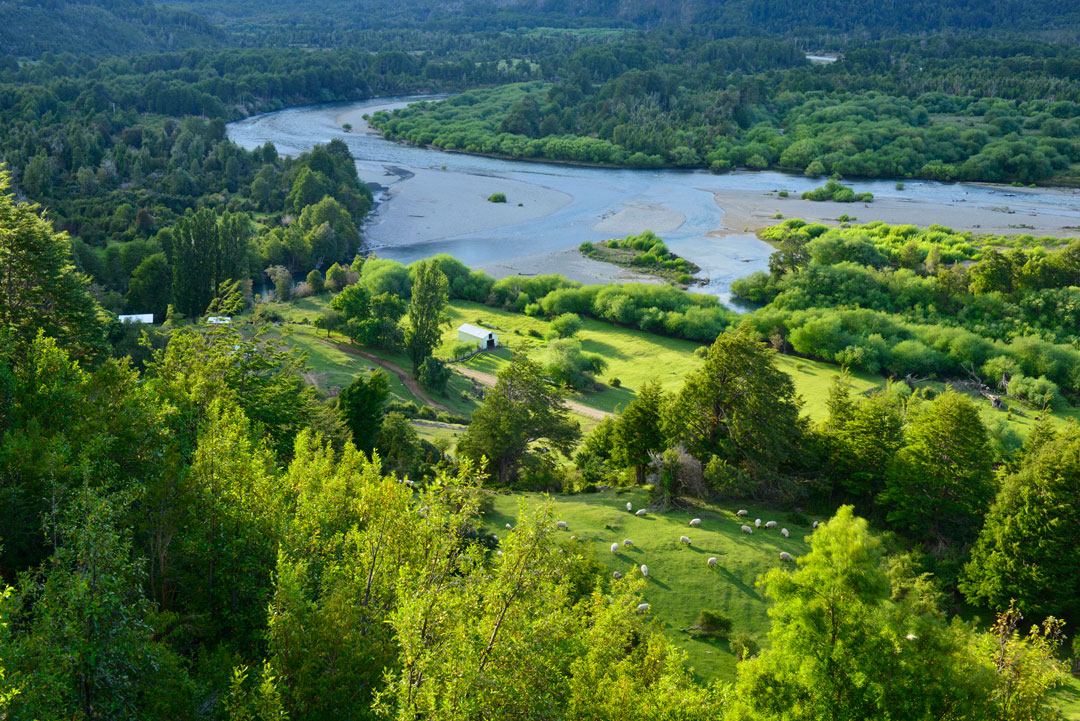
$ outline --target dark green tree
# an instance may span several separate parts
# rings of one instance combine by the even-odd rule
[[[889,523],[914,538],[921,539],[936,553],[943,553],[948,545],[961,544],[972,540],[994,495],[991,457],[987,436],[976,406],[967,396],[950,390],[916,410],[906,429],[906,441],[887,472],[886,487],[878,500],[887,506]]]
[[[38,215],[39,206],[15,202],[10,192],[10,173],[0,170],[0,331],[6,331],[13,342],[24,347],[41,331],[54,338],[75,357],[85,359],[98,357],[104,350],[104,324],[100,308],[88,293],[88,280],[76,271],[70,259],[71,245],[65,233],[55,233],[48,221]]]
[[[553,449],[568,455],[580,436],[580,427],[569,418],[562,393],[550,384],[541,365],[524,354],[516,353],[508,365],[499,372],[495,386],[487,392],[483,404],[473,415],[467,431],[458,444],[458,453],[479,463],[486,458],[485,473],[500,486],[508,485],[518,480],[524,464]]]
[[[441,329],[445,321],[445,310],[448,304],[448,283],[445,274],[440,270],[438,260],[428,259],[414,266],[412,293],[409,305],[408,316],[404,337],[406,351],[412,363],[414,377],[418,374],[421,366],[441,341]]]
[[[665,401],[665,396],[659,382],[654,379],[647,382],[640,389],[637,396],[619,416],[615,429],[614,446],[614,455],[621,464],[635,468],[635,477],[638,484],[644,483],[648,464],[651,458],[650,453],[659,452],[665,448],[666,440],[663,430],[662,408]]]
[[[757,340],[747,328],[721,334],[709,349],[703,366],[688,376],[683,387],[665,411],[665,433],[671,441],[683,443],[689,452],[706,464],[721,465],[746,475],[758,485],[757,492],[775,493],[781,489],[780,478],[783,467],[795,459],[805,424],[799,417],[800,402],[797,398],[791,378],[777,367],[773,351]]]
[[[133,273],[126,298],[128,311],[136,313],[153,312],[156,322],[163,322],[171,299],[172,283],[172,273],[164,253],[155,253],[142,261]]]
[[[366,378],[360,376],[339,394],[337,404],[339,409],[353,435],[353,441],[358,449],[370,454],[375,447],[375,440],[383,421],[384,407],[390,395],[388,378],[381,370],[375,370]]]
[[[984,604],[997,611],[1007,609],[1012,599],[1026,616],[1039,618],[1052,615],[1074,621],[1080,620],[1080,559],[1076,552],[1080,538],[1080,434],[1072,428],[1057,437],[1044,438],[1038,447],[1025,454],[1018,471],[1005,477],[1002,488],[989,512],[959,586],[970,602]]]

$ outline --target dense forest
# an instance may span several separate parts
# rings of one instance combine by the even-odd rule
[[[1073,416],[1080,397],[1080,240],[984,235],[945,227],[784,221],[760,233],[774,248],[768,268],[731,286],[750,313],[671,284],[583,284],[552,273],[497,279],[444,254],[406,265],[370,254],[363,228],[375,199],[340,139],[288,158],[269,144],[248,151],[227,139],[226,122],[295,105],[434,91],[453,96],[372,118],[387,137],[449,150],[609,166],[778,169],[807,175],[1068,184],[1080,179],[1080,15],[1073,2],[845,2],[624,0],[467,2],[17,0],[0,8],[0,466],[0,717],[7,719],[325,719],[780,720],[854,719],[1050,721],[1077,709],[1075,674],[1080,667],[1080,432]],[[694,268],[650,232],[582,248],[686,284]],[[447,326],[451,317],[501,332],[505,346],[480,367],[451,362],[476,352]],[[698,637],[727,662],[730,672],[703,674]],[[818,398],[802,397],[792,371],[813,363]],[[608,369],[617,360],[648,377],[630,389]],[[737,593],[701,601],[691,587],[700,580]],[[691,628],[674,628],[670,599],[690,605]],[[679,365],[661,368],[643,349],[660,347]],[[123,313],[153,313],[154,324],[121,324]],[[620,394],[608,409],[587,405],[600,392]],[[347,380],[321,383],[330,365]]]

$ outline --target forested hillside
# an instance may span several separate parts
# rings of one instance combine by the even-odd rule
[[[193,47],[219,47],[228,43],[227,34],[200,15],[177,10],[145,0],[89,0],[85,2],[20,0],[13,0],[0,5],[0,51],[12,59],[19,57],[35,57],[47,52],[70,52],[94,56],[127,55],[158,51],[179,51]]]

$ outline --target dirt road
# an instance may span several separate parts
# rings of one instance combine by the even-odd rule
[[[597,420],[602,420],[611,415],[610,413],[584,405],[575,401],[570,400],[566,400],[565,405],[568,409],[585,416]],[[494,375],[458,365],[454,367],[459,373],[480,383],[488,387],[494,387],[497,378]]]
[[[386,360],[368,352],[359,349],[351,345],[333,342],[334,346],[343,352],[363,358],[394,374],[417,399],[439,411],[454,413],[452,409],[431,398],[410,374]]]

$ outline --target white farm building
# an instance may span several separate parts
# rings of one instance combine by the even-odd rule
[[[459,341],[469,342],[475,344],[478,348],[489,349],[494,348],[498,346],[498,337],[496,333],[481,327],[466,323],[461,325],[457,330]]]
[[[118,317],[121,323],[140,323],[152,325],[154,321],[154,316],[151,312],[146,314],[135,314],[119,315]]]

